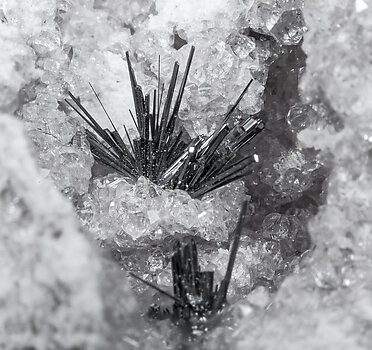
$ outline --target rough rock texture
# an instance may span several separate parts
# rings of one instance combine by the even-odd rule
[[[305,18],[309,27],[309,33],[305,35],[304,47],[308,56],[306,72],[302,80],[303,96],[308,105],[302,109],[302,117],[307,128],[299,134],[300,143],[320,150],[319,159],[332,168],[327,187],[327,202],[311,222],[309,228],[315,247],[308,257],[304,258],[300,269],[297,274],[287,278],[274,298],[261,304],[249,302],[240,305],[240,329],[232,336],[236,341],[234,349],[275,349],[279,347],[289,349],[369,349],[372,340],[370,330],[372,319],[371,303],[372,297],[371,268],[371,234],[372,222],[369,214],[371,197],[369,191],[372,179],[370,174],[371,132],[372,107],[369,97],[371,93],[371,66],[368,62],[372,56],[370,50],[372,5],[371,1],[333,1],[325,3],[321,1],[308,1],[305,7]]]
[[[0,104],[2,112],[12,112],[17,108],[19,99],[19,90],[32,79],[38,76],[33,64],[34,60],[34,54],[32,49],[24,44],[21,32],[18,28],[8,26],[5,19],[0,22],[0,29],[1,33],[0,40],[2,49],[0,55],[0,57],[3,67],[0,72],[0,88],[2,92],[0,96]]]
[[[173,35],[171,20],[166,22],[168,4],[162,2],[156,3],[156,12],[152,2],[133,2],[132,6],[101,1],[78,1],[71,3],[63,1],[48,2],[42,1],[28,12],[15,1],[7,1],[4,5],[5,26],[21,32],[24,50],[32,48],[35,54],[30,59],[37,68],[38,76],[28,81],[22,90],[22,98],[17,112],[23,119],[39,156],[39,165],[44,169],[44,175],[51,178],[60,190],[75,191],[81,196],[88,192],[93,161],[84,134],[80,118],[69,110],[63,102],[69,89],[79,96],[92,114],[102,123],[108,127],[108,122],[88,85],[89,80],[95,86],[120,132],[124,122],[131,127],[128,109],[132,104],[128,75],[123,58],[125,51],[131,46],[138,78],[145,85],[155,83],[156,68],[149,60],[162,53],[162,76],[168,79],[169,68],[177,58],[183,61],[188,46],[177,51],[171,42],[166,45],[168,51],[164,54],[163,47],[153,42],[149,51],[141,36],[149,39],[155,35],[161,42],[168,35]],[[214,26],[228,4],[219,6],[213,12],[205,11],[192,21],[189,17],[182,17],[184,12],[181,8],[176,11],[180,17],[177,21],[181,24],[189,21],[186,27],[194,30],[189,34],[194,37],[198,52],[187,90],[184,115],[198,125],[196,114],[201,118],[200,127],[196,127],[197,132],[208,132],[227,110],[229,104],[236,98],[251,76],[249,67],[238,55],[255,62],[258,70],[268,70],[265,61],[271,54],[266,44],[259,42],[253,59],[246,57],[255,47],[255,39],[240,35],[237,40],[228,35],[235,27],[236,14],[226,16],[226,25],[221,32],[218,28],[213,40],[208,30]],[[242,104],[242,108],[247,112],[247,103],[253,107],[252,113],[259,111],[262,102],[256,103],[263,88],[252,87]],[[152,33],[154,26],[158,26],[155,21],[163,21],[168,32]],[[194,28],[193,23],[203,20],[205,16],[210,22],[206,28]],[[210,43],[217,39],[221,57],[210,50]],[[207,123],[205,119],[207,112],[218,119]],[[214,61],[205,66],[205,55],[209,55]],[[240,41],[247,46],[247,52],[241,52]],[[234,66],[227,66],[223,62],[226,57]],[[189,101],[191,98],[202,98],[204,101]],[[191,10],[195,7],[195,3],[184,7]],[[231,44],[240,52],[234,54]],[[20,73],[28,73],[22,65]],[[208,85],[204,84],[203,76],[207,77]],[[231,222],[236,215],[225,218]],[[117,214],[113,221],[122,220]],[[101,217],[98,212],[92,219]],[[101,226],[99,219],[94,225]],[[220,69],[225,73],[223,80]],[[220,238],[220,232],[213,233]],[[11,84],[10,77],[5,83]],[[256,96],[252,101],[251,92]],[[243,10],[240,6],[235,12]],[[236,88],[230,84],[239,84]],[[224,197],[233,196],[233,192]],[[97,203],[101,208],[104,203]],[[189,108],[193,105],[193,113]],[[237,212],[238,206],[232,210]],[[202,210],[196,215],[202,215]]]
[[[280,280],[277,274],[290,259],[309,248],[309,240],[306,230],[306,222],[314,213],[320,202],[319,189],[324,178],[321,163],[316,160],[314,152],[295,149],[295,137],[285,118],[290,107],[296,100],[298,74],[303,68],[303,56],[297,45],[306,29],[301,12],[302,2],[280,2],[264,3],[257,1],[246,3],[235,1],[208,3],[203,9],[195,1],[190,3],[158,1],[153,8],[152,2],[143,3],[142,24],[132,22],[122,14],[125,6],[107,2],[96,2],[94,7],[100,11],[109,11],[114,20],[131,29],[131,51],[139,78],[144,87],[153,87],[156,82],[158,53],[161,55],[162,75],[168,79],[174,60],[178,59],[183,66],[191,44],[196,45],[196,53],[186,90],[181,116],[182,124],[191,134],[208,132],[215,127],[228,107],[252,76],[256,81],[243,100],[238,114],[244,117],[245,113],[258,113],[263,107],[263,90],[267,77],[271,86],[264,91],[268,101],[263,112],[268,128],[257,147],[263,159],[254,175],[246,179],[246,186],[254,195],[247,222],[252,239],[247,245],[257,245],[257,256],[269,264],[246,283],[252,288],[258,278],[268,279],[270,285],[273,280]],[[165,191],[161,196],[141,193],[138,197],[136,188],[143,186],[141,181],[133,187],[123,180],[110,178],[97,178],[93,183],[91,193],[80,197],[67,189],[70,198],[74,198],[78,213],[96,235],[107,242],[114,240],[119,247],[134,245],[140,245],[184,230],[186,235],[195,234],[209,240],[226,241],[242,197],[232,202],[229,198],[236,196],[235,190],[228,192],[218,201],[211,201],[206,197],[202,202],[190,201],[186,193]],[[218,252],[214,250],[212,265],[221,267],[227,259],[218,257]],[[270,263],[265,257],[273,251],[278,252],[280,264]],[[226,244],[219,253],[227,258]],[[206,205],[210,208],[209,215],[204,215]],[[220,222],[225,220],[229,221],[227,227]],[[285,31],[286,22],[292,31]],[[274,66],[278,68],[272,72],[269,67]],[[283,85],[283,77],[288,80]],[[83,40],[76,37],[75,41]]]
[[[48,181],[44,180],[29,152],[30,146],[24,135],[21,123],[6,114],[0,114],[0,166],[2,170],[0,177],[0,274],[1,278],[0,297],[0,348],[5,349],[93,349],[114,348],[116,343],[116,331],[123,336],[134,321],[132,314],[136,308],[136,302],[128,286],[128,282],[118,269],[104,262],[96,250],[79,229],[70,203],[59,194]]]
[[[286,10],[284,4],[272,1],[269,5],[257,0],[245,2],[236,0],[222,1],[208,1],[201,7],[198,1],[190,1],[186,4],[182,1],[172,1],[162,0],[156,2],[156,13],[133,35],[132,46],[139,59],[152,74],[157,73],[157,55],[161,53],[163,69],[166,77],[171,75],[172,61],[175,57],[181,62],[185,62],[189,45],[194,45],[197,49],[185,95],[186,103],[181,110],[180,116],[184,121],[184,126],[191,135],[210,132],[221,120],[229,105],[244,88],[252,76],[255,80],[239,108],[243,113],[256,114],[263,108],[262,96],[268,72],[269,59],[272,54],[269,43],[263,43],[258,36],[246,35],[252,29],[264,34],[273,35],[270,28],[263,26],[267,21],[273,25],[282,23],[282,15]],[[286,44],[296,44],[299,40],[287,40]],[[293,8],[300,9],[302,5],[293,3]],[[297,39],[302,37],[301,30],[306,30],[303,24]],[[256,10],[266,6],[266,11]]]
[[[114,258],[126,269],[137,270],[164,287],[170,285],[169,258],[174,234],[199,236],[202,268],[215,269],[217,280],[224,273],[228,255],[227,240],[241,201],[247,194],[251,199],[242,243],[232,281],[231,298],[247,298],[234,306],[225,324],[211,333],[204,344],[206,348],[269,349],[279,348],[298,349],[369,349],[371,314],[370,251],[371,223],[369,212],[371,121],[371,2],[366,0],[345,1],[251,0],[207,1],[200,7],[200,1],[161,0],[111,1],[7,1],[0,2],[0,40],[2,44],[0,78],[0,110],[20,115],[33,143],[41,173],[28,161],[9,163],[9,147],[20,156],[25,148],[13,143],[14,121],[5,120],[0,147],[6,168],[0,187],[1,214],[5,239],[2,269],[6,303],[1,301],[0,325],[4,324],[11,350],[33,345],[38,349],[84,347],[93,348],[142,346],[146,348],[175,346],[174,329],[166,322],[149,327],[140,346],[135,331],[133,338],[128,316],[133,316],[134,303],[127,302],[127,283],[113,266],[97,257],[70,217],[70,209],[44,181],[47,176],[71,199],[82,222],[114,252]],[[127,109],[131,107],[131,95],[123,51],[130,49],[138,80],[150,89],[156,82],[158,53],[161,57],[162,76],[166,85],[174,60],[179,60],[183,68],[190,45],[196,45],[196,54],[180,115],[183,127],[192,135],[211,131],[252,76],[255,82],[240,106],[239,116],[258,113],[267,124],[263,136],[255,145],[261,160],[252,176],[245,179],[245,187],[235,184],[199,201],[192,201],[185,192],[160,190],[142,179],[135,185],[113,175],[103,176],[99,169],[90,181],[93,161],[86,141],[82,122],[63,102],[69,89],[78,95],[98,120],[109,125],[87,83],[92,82],[121,133],[123,122],[132,127]],[[142,287],[144,306],[149,303],[151,292]],[[308,28],[303,45],[307,59],[301,49],[301,39]],[[301,76],[302,97],[298,96],[298,81]],[[21,285],[18,294],[13,292],[13,283]],[[313,241],[312,252],[304,254],[311,246],[309,230]],[[229,331],[235,321],[237,332]]]
[[[257,247],[258,261],[265,260],[269,264],[254,278],[247,277],[247,285],[254,286],[258,277],[271,281],[282,268],[282,264],[306,250],[309,245],[304,222],[316,211],[317,197],[298,209],[298,201],[315,195],[323,176],[319,176],[320,164],[314,161],[314,154],[294,149],[293,137],[287,135],[290,131],[284,120],[293,98],[288,91],[295,93],[299,71],[303,68],[301,55],[297,45],[306,29],[302,16],[303,1],[229,1],[207,2],[203,8],[195,2],[163,1],[116,2],[100,1],[52,2],[42,1],[28,11],[14,0],[3,3],[4,25],[18,33],[24,50],[34,50],[31,60],[37,68],[35,77],[25,79],[17,112],[23,119],[34,144],[44,176],[52,178],[57,187],[73,200],[79,215],[96,236],[115,243],[120,247],[138,244],[138,237],[150,241],[178,231],[189,231],[208,240],[218,240],[219,248],[212,253],[212,265],[221,267],[227,258],[226,242],[244,194],[238,195],[235,184],[199,201],[193,201],[184,193],[169,193],[148,201],[147,195],[137,193],[141,183],[134,185],[118,185],[105,178],[99,177],[90,185],[92,160],[80,119],[66,107],[63,101],[69,89],[79,96],[95,117],[107,126],[108,122],[88,85],[89,80],[95,86],[120,132],[122,123],[131,124],[127,110],[131,105],[130,87],[124,60],[124,51],[130,48],[139,82],[150,88],[156,83],[157,57],[161,55],[162,76],[166,84],[174,60],[178,59],[182,67],[191,43],[197,48],[181,112],[182,126],[192,134],[207,133],[214,128],[252,76],[256,80],[240,105],[239,118],[262,111],[269,130],[256,148],[264,155],[255,176],[246,179],[246,185],[252,195],[248,235],[247,253],[250,245]],[[273,251],[281,256],[279,265],[266,258]],[[290,63],[291,70],[284,89],[280,79],[287,75]],[[20,75],[27,76],[27,66],[21,66]],[[271,72],[272,65],[284,68]],[[4,83],[12,84],[9,77]]]

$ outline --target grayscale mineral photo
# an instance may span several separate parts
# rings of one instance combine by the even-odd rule
[[[370,350],[372,346],[372,0],[0,0],[0,350]]]

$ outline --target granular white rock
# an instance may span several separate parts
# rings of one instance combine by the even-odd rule
[[[30,148],[22,130],[22,125],[9,116],[2,114],[0,118],[0,165],[2,170],[0,177],[0,235],[2,244],[0,246],[0,274],[2,282],[0,288],[0,348],[7,350],[13,350],[22,348],[49,349],[69,349],[73,348],[90,349],[115,348],[114,336],[117,331],[123,336],[126,331],[119,327],[132,325],[136,302],[128,287],[128,283],[115,266],[107,267],[97,251],[79,229],[70,203],[59,194],[48,181],[43,179],[30,154]],[[115,315],[121,313],[120,326]],[[113,290],[112,283],[117,286]]]

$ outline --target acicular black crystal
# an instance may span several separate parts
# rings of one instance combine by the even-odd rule
[[[141,87],[137,82],[128,52],[126,56],[132,89],[136,119],[130,111],[139,136],[132,141],[124,124],[125,133],[128,139],[128,145],[124,142],[93,87],[91,87],[108,119],[110,120],[113,130],[103,129],[88,111],[84,108],[79,99],[69,92],[72,101],[65,100],[91,128],[86,130],[92,153],[96,160],[112,168],[119,173],[135,181],[139,176],[145,176],[153,182],[165,188],[186,190],[193,198],[199,198],[211,191],[243,177],[251,172],[251,165],[258,161],[258,155],[250,154],[244,157],[237,156],[239,151],[264,129],[264,123],[259,118],[249,118],[236,124],[231,121],[231,116],[235,109],[253,81],[251,80],[234,104],[229,110],[220,126],[209,136],[200,135],[187,144],[183,140],[183,132],[176,130],[176,125],[183,95],[195,48],[192,45],[181,85],[172,109],[172,104],[179,67],[178,62],[174,64],[173,72],[165,100],[163,105],[164,84],[160,84],[160,57],[159,61],[158,87],[154,92],[152,97],[148,95],[144,96]]]
[[[214,272],[210,271],[201,271],[198,261],[197,247],[194,240],[184,245],[178,242],[176,247],[176,251],[171,260],[171,265],[173,280],[173,295],[163,290],[156,285],[141,278],[133,273],[129,273],[132,276],[170,298],[174,301],[172,314],[166,308],[166,312],[161,312],[159,307],[152,305],[151,314],[156,318],[164,318],[169,316],[176,323],[183,326],[187,326],[191,331],[203,332],[203,329],[207,328],[207,323],[222,310],[226,303],[226,297],[240,241],[244,218],[247,208],[247,202],[243,202],[241,211],[238,223],[234,233],[232,243],[230,249],[230,255],[225,275],[219,286],[214,284]]]

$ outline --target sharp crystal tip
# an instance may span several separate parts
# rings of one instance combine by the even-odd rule
[[[239,154],[241,149],[253,140],[263,129],[264,125],[261,120],[252,118],[240,122],[236,127],[230,128],[228,119],[252,84],[253,80],[249,82],[227,114],[221,126],[209,137],[197,137],[186,144],[177,130],[178,115],[195,48],[191,46],[185,72],[177,96],[174,101],[179,64],[175,62],[172,76],[168,90],[164,92],[165,102],[162,101],[164,85],[160,83],[160,56],[158,61],[159,66],[158,87],[152,98],[143,94],[142,89],[137,83],[128,50],[126,55],[132,90],[135,113],[129,112],[139,134],[138,138],[131,140],[127,131],[122,137],[117,130],[112,120],[93,86],[89,83],[103,110],[113,127],[113,131],[103,129],[95,118],[84,108],[79,99],[70,92],[68,93],[72,101],[68,103],[89,126],[92,131],[87,132],[87,138],[91,145],[91,149],[95,159],[134,181],[140,176],[147,176],[152,181],[165,188],[187,190],[194,198],[200,198],[205,194],[240,178],[246,175],[251,164],[258,161],[258,155],[253,154],[251,158],[242,160]],[[129,145],[123,139],[128,139]]]

